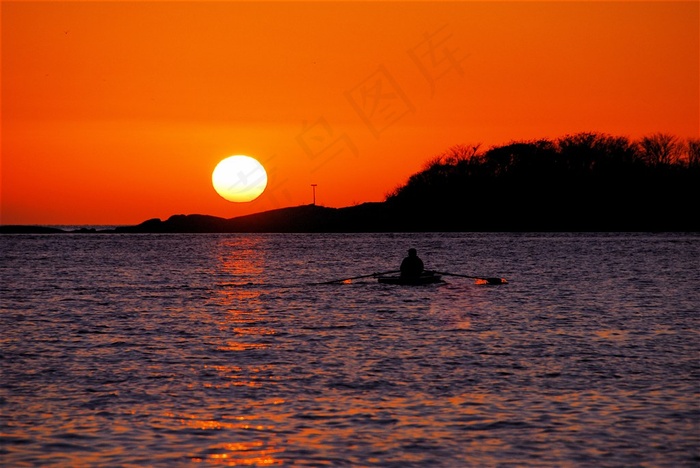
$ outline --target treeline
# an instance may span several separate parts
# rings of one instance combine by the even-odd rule
[[[634,141],[624,137],[595,133],[579,133],[554,140],[518,141],[481,151],[480,146],[456,146],[429,161],[422,171],[411,176],[405,185],[399,187],[386,196],[386,204],[401,215],[407,230],[420,230],[423,225],[431,230],[580,231],[700,231],[698,202],[700,198],[700,139],[683,140],[671,135],[659,133]]]

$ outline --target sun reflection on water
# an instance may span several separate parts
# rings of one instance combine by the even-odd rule
[[[268,327],[259,327],[261,317],[265,315],[261,305],[259,289],[246,289],[244,286],[262,281],[266,267],[264,243],[264,238],[259,236],[231,236],[222,240],[218,247],[219,267],[215,275],[220,278],[217,303],[219,308],[228,312],[218,326],[230,337],[217,346],[217,351],[238,352],[266,349],[269,345],[258,340],[262,337],[277,334],[276,330]]]
[[[262,274],[265,266],[264,252],[267,250],[261,247],[264,241],[260,236],[233,236],[222,240],[218,247],[219,249],[218,256],[222,271],[234,277]]]
[[[222,444],[213,446],[210,450],[215,451],[215,453],[211,453],[204,457],[193,457],[192,462],[206,463],[212,465],[235,466],[267,466],[282,465],[283,461],[274,457],[285,450],[266,446],[265,442],[261,441],[252,441],[250,442],[235,442]]]
[[[268,314],[261,299],[260,289],[252,286],[266,282],[268,266],[265,257],[264,236],[231,236],[221,240],[218,246],[218,268],[214,273],[219,281],[214,304],[216,308],[221,339],[215,346],[216,351],[226,353],[217,362],[205,366],[205,370],[213,372],[217,377],[203,385],[207,388],[226,389],[263,389],[275,380],[275,367],[253,359],[254,353],[271,348],[269,337],[277,335],[279,331],[265,323]],[[240,410],[246,413],[207,419],[192,415],[180,416],[181,424],[192,429],[234,434],[236,439],[208,446],[206,451],[191,456],[191,462],[223,466],[281,466],[283,462],[278,455],[285,451],[279,439],[269,435],[279,430],[279,421],[274,408],[285,404],[284,398],[265,399]]]
[[[211,445],[206,449],[206,453],[191,457],[192,462],[229,466],[262,466],[281,465],[282,461],[274,456],[285,451],[283,448],[276,447],[268,440],[262,440],[257,438],[253,440],[230,442]],[[203,431],[226,431],[235,434],[243,434],[248,437],[256,432],[265,433],[274,430],[274,426],[256,423],[243,416],[229,417],[230,421],[207,419],[199,419],[191,415],[185,415],[178,418],[180,424],[188,428]]]
[[[246,351],[256,349],[264,349],[268,347],[268,344],[256,343],[247,343],[232,341],[230,341],[225,344],[218,347],[217,346],[217,350],[224,351],[235,351],[233,352],[242,351]]]

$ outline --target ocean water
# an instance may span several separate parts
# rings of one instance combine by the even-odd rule
[[[696,467],[700,465],[700,234],[658,233],[532,233],[434,233],[426,234],[164,234],[0,235],[0,466],[168,466],[557,467]],[[508,285],[490,286],[448,274],[445,284],[415,287],[380,284],[372,277],[334,284],[315,284],[396,269],[409,247],[416,247],[427,268],[461,275],[506,277]]]

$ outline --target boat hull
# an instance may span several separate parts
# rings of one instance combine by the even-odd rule
[[[416,278],[403,278],[399,276],[378,276],[378,282],[385,284],[408,285],[414,286],[418,285],[422,285],[439,283],[443,282],[441,275],[433,274],[426,274]]]

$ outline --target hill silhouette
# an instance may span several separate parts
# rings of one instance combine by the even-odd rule
[[[205,215],[174,215],[164,221],[152,219],[137,225],[120,227],[111,232],[176,233],[233,232],[410,232],[479,231],[700,231],[700,219],[697,215],[700,183],[700,139],[682,141],[673,136],[659,133],[636,141],[600,133],[580,133],[553,140],[518,141],[480,151],[480,146],[456,146],[427,162],[423,170],[411,176],[406,183],[388,194],[384,202],[366,203],[346,208],[333,208],[311,205],[283,208],[229,219]],[[0,226],[0,232],[31,232],[28,226]],[[45,228],[37,227],[37,232],[50,232]]]
[[[355,232],[391,230],[392,224],[384,217],[387,211],[385,203],[366,203],[361,205],[345,208],[331,208],[314,205],[305,205],[278,209],[229,219],[204,215],[174,215],[164,221],[153,219],[135,226],[117,227],[115,232],[155,232],[159,233],[176,232],[202,233],[209,232],[231,233],[242,232]]]

